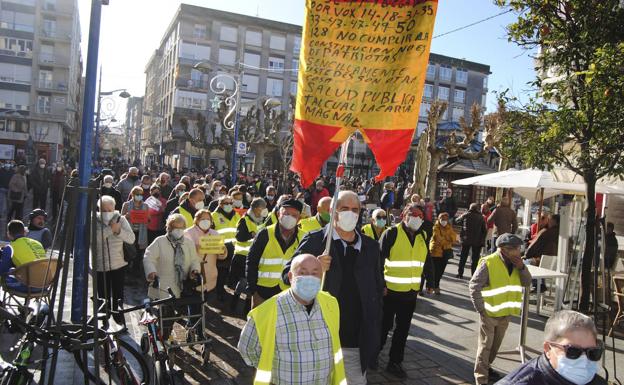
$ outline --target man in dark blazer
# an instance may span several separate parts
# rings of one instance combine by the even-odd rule
[[[308,233],[302,240],[293,257],[307,253],[317,256],[321,262],[325,273],[323,290],[328,292],[337,298],[340,308],[340,337],[345,367],[346,378],[349,385],[366,384],[366,369],[374,364],[379,350],[381,323],[383,288],[383,277],[379,246],[375,240],[356,231],[360,209],[360,202],[357,195],[351,191],[343,191],[339,193],[334,221],[334,227],[329,255],[323,255],[325,247],[328,227]],[[288,262],[283,272],[284,282],[289,283],[287,275],[290,270],[290,262]]]

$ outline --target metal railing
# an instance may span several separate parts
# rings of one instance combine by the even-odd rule
[[[32,58],[32,52],[16,51],[5,49],[0,49],[0,55],[11,56],[21,57],[26,58]]]

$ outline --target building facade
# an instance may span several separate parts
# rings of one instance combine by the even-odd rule
[[[0,0],[0,158],[11,159],[23,164],[32,164],[36,159],[41,157],[53,162],[62,160],[69,150],[78,143],[82,84],[81,79],[82,64],[80,49],[80,30],[77,0]]]
[[[130,97],[127,102],[126,111],[126,120],[125,124],[126,132],[126,137],[125,150],[123,153],[123,157],[131,164],[137,163],[141,158],[141,133],[143,121],[143,105],[144,97]]]
[[[245,113],[246,109],[268,97],[279,99],[282,106],[288,106],[290,94],[296,95],[298,62],[301,37],[301,26],[182,4],[168,27],[160,45],[149,60],[145,68],[146,80],[142,137],[142,161],[147,164],[158,163],[161,156],[165,164],[180,168],[197,168],[212,165],[218,167],[228,164],[224,152],[219,150],[211,151],[209,159],[202,147],[192,143],[198,128],[198,113],[211,122],[215,120],[211,110],[214,94],[210,90],[210,80],[220,73],[238,78],[241,85],[241,114]],[[210,71],[198,71],[192,67],[200,62],[211,67]],[[222,84],[230,90],[234,89],[234,81],[226,81]],[[245,163],[253,163],[253,154],[247,154]]]

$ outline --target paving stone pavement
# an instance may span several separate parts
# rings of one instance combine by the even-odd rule
[[[369,384],[418,384],[433,385],[473,383],[472,369],[477,345],[477,316],[470,301],[467,288],[468,280],[454,279],[457,269],[455,258],[449,265],[441,284],[442,293],[438,295],[423,295],[418,300],[406,348],[404,366],[409,378],[402,381],[385,372],[390,337],[380,356],[379,370],[367,372]],[[184,384],[248,385],[253,383],[254,370],[245,365],[236,348],[240,331],[245,322],[239,314],[234,314],[230,309],[229,295],[223,303],[215,299],[209,302],[211,310],[208,315],[207,326],[213,341],[209,365],[203,366],[200,353],[186,348],[176,354],[176,366]],[[84,383],[80,372],[76,367],[72,357],[65,353],[61,353],[56,378],[64,385]],[[527,346],[540,350],[542,342],[542,331],[547,317],[534,315],[532,304],[528,327]],[[127,305],[139,304],[146,295],[146,287],[142,278],[129,275],[125,296]],[[492,367],[505,374],[520,365],[519,354],[499,355]],[[513,350],[517,345],[520,320],[516,318],[510,325],[500,350]],[[144,329],[138,325],[139,312],[126,315],[129,332],[125,339],[138,342]],[[0,357],[4,360],[9,360],[14,356],[7,350],[18,337],[0,335]],[[624,356],[622,334],[618,333],[616,361],[621,365],[620,371],[624,370]],[[607,366],[611,368],[613,358],[610,352],[607,356]],[[545,308],[543,314],[549,314]]]

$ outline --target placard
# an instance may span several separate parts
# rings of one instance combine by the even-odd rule
[[[130,213],[130,222],[133,224],[144,224],[148,223],[148,214],[147,210],[131,210]]]
[[[223,235],[218,234],[216,235],[208,235],[200,237],[199,242],[199,254],[203,255],[206,254],[221,254],[225,252],[225,246],[224,239],[225,239]]]

